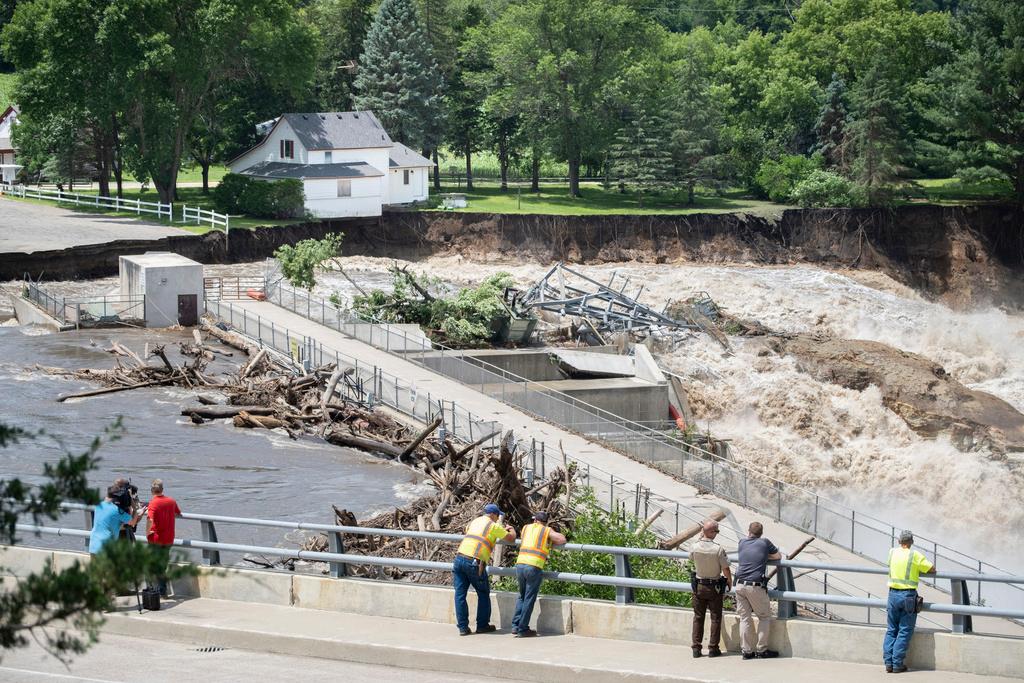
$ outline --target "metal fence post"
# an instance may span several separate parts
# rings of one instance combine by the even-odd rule
[[[628,556],[620,554],[615,554],[614,559],[616,577],[623,578],[632,578],[630,561]],[[634,600],[633,588],[625,586],[616,586],[616,604],[632,604]]]
[[[328,534],[329,548],[329,552],[337,554],[344,554],[345,552],[343,537],[341,532],[332,532]],[[348,567],[347,563],[342,562],[330,561],[330,575],[334,578],[342,578],[348,576]]]
[[[851,509],[851,535],[850,548],[852,552],[855,548],[855,523],[856,525],[855,516],[855,510]]]
[[[94,509],[91,507],[83,511],[84,513],[85,528],[89,530],[93,529],[94,521]],[[88,549],[90,544],[90,538],[86,537],[84,540],[86,548]]]
[[[212,543],[219,543],[215,526],[213,521],[206,520],[202,520],[201,523],[202,536],[204,541]],[[202,549],[203,563],[209,566],[220,566],[220,554],[219,550],[213,549]]]
[[[971,603],[966,580],[951,579],[951,591],[953,604],[960,605],[970,605]],[[968,634],[973,632],[972,615],[964,615],[954,614],[952,617],[952,632],[959,634]]]
[[[789,566],[779,566],[777,576],[777,590],[795,592],[795,582],[792,570]],[[777,615],[779,619],[784,619],[795,618],[797,615],[797,607],[796,602],[789,600],[784,600],[780,599],[778,602],[778,608]]]

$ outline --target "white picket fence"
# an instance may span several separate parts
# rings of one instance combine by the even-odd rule
[[[128,199],[37,188],[31,188],[24,185],[0,182],[0,192],[19,197],[54,201],[124,212],[134,212],[139,215],[144,214],[154,215],[161,219],[174,220],[173,205],[169,203],[149,202],[136,199]],[[228,235],[230,227],[230,216],[210,210],[182,205],[181,210],[181,223],[209,224],[211,228],[220,228]]]
[[[193,222],[197,225],[203,223],[209,223],[211,227],[219,227],[224,229],[225,233],[229,230],[230,216],[198,207],[190,207],[183,204],[181,214],[183,223],[189,223]]]
[[[134,212],[138,215],[147,214],[154,215],[159,219],[173,220],[173,211],[171,203],[153,202],[115,197],[106,197],[90,194],[82,194],[71,192],[38,188],[33,188],[19,184],[0,183],[0,191],[18,197],[61,202],[81,206],[88,206],[121,212]]]

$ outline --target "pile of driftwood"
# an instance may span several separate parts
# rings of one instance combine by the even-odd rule
[[[528,488],[522,478],[527,454],[518,452],[511,432],[505,434],[498,447],[485,446],[499,433],[488,434],[472,443],[461,442],[439,428],[444,420],[440,416],[424,427],[412,427],[396,419],[387,409],[368,405],[351,368],[328,364],[301,375],[290,360],[253,344],[243,336],[205,320],[191,341],[182,341],[177,350],[181,360],[173,365],[164,346],[148,348],[140,355],[113,340],[106,350],[114,356],[116,368],[104,370],[88,369],[73,371],[51,368],[40,369],[104,384],[103,388],[58,397],[58,401],[162,385],[194,389],[197,403],[183,408],[180,413],[198,424],[229,418],[238,428],[281,429],[294,438],[305,435],[401,462],[422,472],[436,487],[436,491],[396,510],[362,521],[366,527],[461,533],[487,502],[495,502],[509,515],[505,522],[519,529],[539,510],[546,510],[555,528],[567,528],[573,517],[568,505],[575,467],[567,464]],[[456,548],[451,544],[414,542],[351,534],[345,537],[346,553],[388,553],[425,559],[450,559]],[[233,356],[224,344],[245,354],[226,371],[212,372],[209,365],[218,356]],[[353,527],[360,523],[351,512],[335,508],[337,523]],[[306,549],[326,550],[326,536],[303,539]],[[247,558],[262,565],[260,558]]]
[[[438,531],[461,534],[472,519],[480,515],[484,505],[494,501],[508,515],[501,522],[519,531],[538,510],[548,511],[551,525],[564,531],[571,526],[574,516],[568,504],[575,472],[575,465],[556,468],[548,478],[527,489],[522,479],[525,454],[516,452],[511,432],[505,434],[498,449],[464,447],[459,450],[446,440],[446,446],[432,440],[432,448],[448,451],[442,463],[424,463],[428,475],[437,487],[437,493],[419,498],[408,505],[359,522],[351,511],[333,507],[337,525],[417,531]],[[364,554],[447,562],[453,559],[458,544],[431,540],[401,539],[379,535],[343,534],[344,551],[349,554]],[[348,565],[349,575],[398,578],[415,581],[422,580],[433,583],[450,581],[450,575],[370,566]],[[329,546],[326,536],[319,534],[305,538],[302,546],[304,550],[327,551]],[[510,564],[515,561],[515,552],[503,554],[499,545],[495,555],[495,563]]]

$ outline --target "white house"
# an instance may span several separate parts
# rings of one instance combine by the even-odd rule
[[[321,217],[380,216],[383,206],[405,204],[428,199],[428,177],[434,163],[404,145],[392,141],[375,115],[368,111],[319,113],[286,113],[274,121],[258,124],[267,133],[262,141],[227,164],[232,172],[270,181],[289,178],[303,181],[306,208],[311,214]]]
[[[0,117],[0,180],[6,183],[14,183],[17,172],[22,166],[15,163],[15,150],[11,139],[13,128],[17,123],[18,110],[12,105],[7,108]]]

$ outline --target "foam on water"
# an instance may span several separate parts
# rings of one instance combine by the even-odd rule
[[[1024,557],[1003,550],[1024,525],[1024,469],[1017,457],[998,457],[987,451],[961,453],[946,439],[924,439],[884,405],[875,386],[859,392],[819,381],[799,370],[794,358],[758,355],[759,343],[733,337],[735,354],[727,354],[706,335],[695,335],[673,351],[655,352],[661,365],[690,379],[690,401],[701,427],[732,441],[734,457],[744,464],[849,504],[897,526],[905,526],[958,548],[1024,571]],[[598,280],[632,278],[629,294],[642,282],[642,302],[657,306],[706,290],[718,304],[737,317],[756,320],[778,331],[827,333],[836,337],[877,341],[930,358],[967,386],[987,391],[1024,410],[1024,317],[992,308],[960,312],[930,301],[881,273],[861,272],[840,273],[809,266],[778,267],[705,265],[648,265],[631,263],[573,267]],[[472,284],[499,270],[510,271],[521,285],[530,285],[551,266],[471,262],[454,256],[410,264],[412,270]],[[346,269],[382,272],[392,261],[362,257],[346,262]]]

